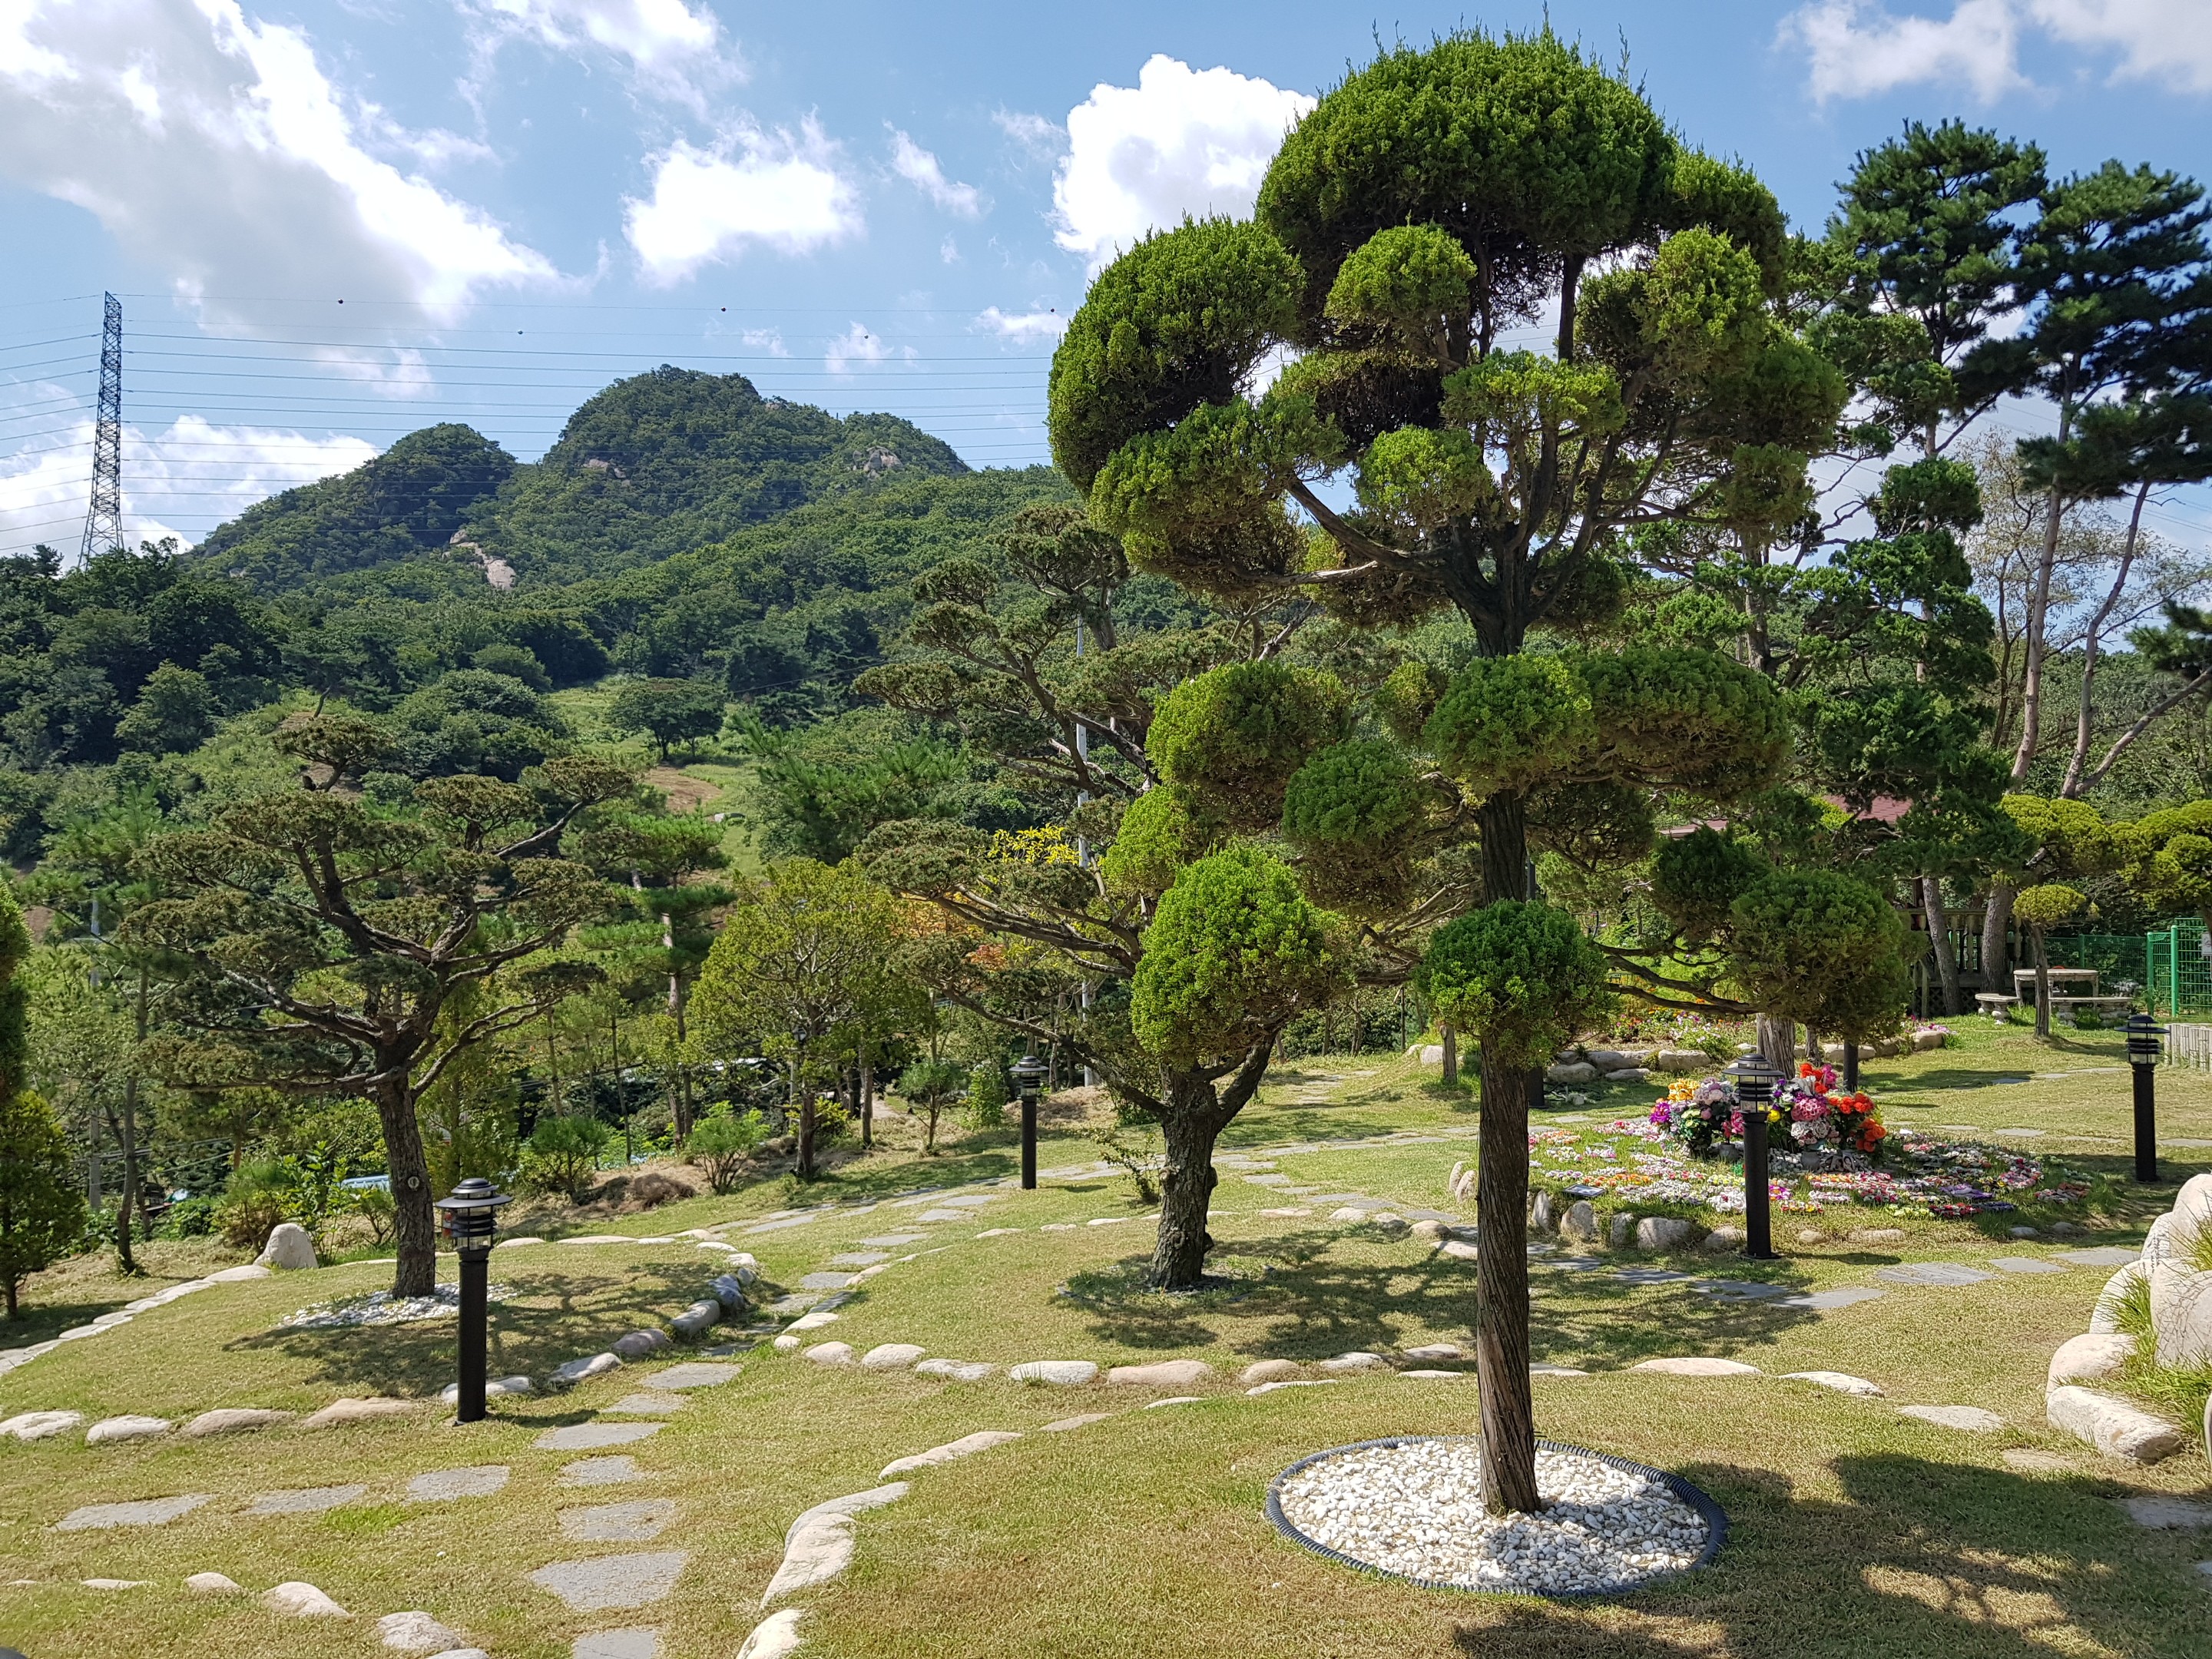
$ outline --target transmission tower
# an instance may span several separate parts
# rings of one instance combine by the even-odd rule
[[[100,381],[90,500],[81,553],[82,561],[123,544],[121,494],[121,392],[123,313],[118,299],[107,293],[105,302]]]

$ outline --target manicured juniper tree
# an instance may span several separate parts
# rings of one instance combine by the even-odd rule
[[[373,745],[349,725],[309,720],[286,735],[313,787],[249,799],[219,814],[209,830],[165,836],[148,847],[142,863],[168,895],[132,912],[125,939],[178,965],[163,1005],[171,1022],[188,1033],[148,1044],[148,1071],[185,1087],[251,1086],[367,1097],[378,1109],[396,1207],[396,1295],[426,1296],[434,1287],[435,1212],[417,1109],[421,1095],[473,1047],[519,1026],[568,989],[568,980],[533,964],[606,908],[607,888],[593,872],[562,856],[563,836],[580,811],[629,795],[633,781],[624,769],[580,757],[553,759],[515,783],[480,776],[441,777],[416,785],[407,808],[389,809],[337,787],[337,780],[372,757]],[[441,1019],[457,995],[475,987],[485,994],[465,1024]]]
[[[2021,857],[1999,872],[2014,891],[2013,915],[2030,933],[2036,976],[2035,1036],[2041,1040],[2050,1036],[2047,930],[2085,914],[2089,902],[2075,884],[2112,870],[2129,850],[2094,805],[2072,799],[2008,795],[2003,808],[2018,828]],[[2138,833],[2136,845],[2148,839]]]

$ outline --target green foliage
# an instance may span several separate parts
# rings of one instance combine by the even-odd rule
[[[2124,842],[2094,805],[2076,799],[2014,794],[2002,797],[2002,808],[2027,838],[2033,850],[2021,869],[2022,874],[2044,882],[2074,880],[2099,874],[2111,869],[2128,848],[2140,844],[2152,833],[2139,824]]]
[[[605,714],[609,726],[617,732],[648,734],[656,746],[657,757],[665,765],[672,748],[679,743],[714,736],[721,728],[725,699],[720,688],[696,680],[647,679],[624,683],[617,690]]]
[[[1600,732],[1589,690],[1564,655],[1519,655],[1476,659],[1459,672],[1428,722],[1424,739],[1449,772],[1477,796],[1528,788],[1551,777],[1597,741]]]
[[[612,1131],[596,1117],[565,1115],[540,1117],[524,1142],[521,1176],[525,1184],[537,1190],[557,1193],[578,1202],[595,1180],[601,1159],[613,1138]]]
[[[1320,750],[1293,776],[1286,791],[1281,826],[1284,837],[1299,854],[1305,888],[1317,902],[1359,918],[1389,914],[1403,904],[1413,882],[1412,856],[1432,797],[1402,746],[1389,741],[1354,738]]]
[[[1756,847],[1737,837],[1700,825],[1687,835],[1662,839],[1653,858],[1650,894],[1653,903],[1689,940],[1709,940],[1727,925],[1735,902],[1769,869]]]
[[[725,1108],[697,1121],[684,1144],[684,1153],[704,1170],[716,1194],[726,1194],[735,1188],[744,1165],[769,1136],[769,1124],[758,1109],[750,1109],[741,1115]]]
[[[2118,829],[2114,850],[2120,857],[2120,873],[2130,891],[2142,903],[2162,915],[2185,910],[2212,917],[2212,802],[2200,801],[2151,814]]]
[[[1335,276],[1324,308],[1328,318],[1340,324],[1381,325],[1395,331],[1404,343],[1415,350],[1433,349],[1442,340],[1449,319],[1465,314],[1480,270],[1455,238],[1437,225],[1401,225],[1382,229],[1346,259]]]
[[[1474,439],[1461,429],[1410,427],[1380,434],[1369,447],[1359,465],[1356,486],[1360,501],[1370,512],[1414,532],[1436,529],[1452,519],[1474,513],[1495,488]]]
[[[1856,1040],[1893,1026],[1910,995],[1910,966],[1917,952],[1917,942],[1883,894],[1868,884],[1833,870],[1773,871],[1748,885],[1731,903],[1729,917],[1729,973],[1747,1000],[1765,1012]]]
[[[1161,779],[1185,792],[1194,803],[1238,829],[1263,829],[1279,819],[1288,781],[1315,751],[1344,736],[1350,719],[1349,696],[1334,675],[1270,660],[1224,664],[1178,686],[1159,702],[1146,745]]]
[[[1747,168],[1719,161],[1698,150],[1684,149],[1677,154],[1666,198],[1660,206],[1661,222],[1672,230],[1703,227],[1723,234],[1756,263],[1767,289],[1778,291],[1788,273],[1788,223],[1771,191]]]
[[[84,1198],[76,1182],[65,1130],[52,1108],[39,1094],[21,1085],[19,1072],[0,1096],[0,1287],[4,1287],[8,1316],[16,1317],[22,1282],[74,1250],[84,1231],[87,1219]],[[10,1021],[20,1030],[22,1017],[20,991],[10,987],[0,1008],[0,1021]]]
[[[963,1112],[963,1121],[971,1130],[986,1131],[1003,1127],[1010,1093],[1003,1065],[994,1059],[976,1063],[967,1073]]]
[[[925,1122],[924,1152],[933,1155],[940,1115],[956,1100],[964,1099],[969,1085],[968,1072],[953,1060],[942,1058],[927,1058],[915,1061],[900,1077],[896,1089],[899,1095],[922,1111]]]
[[[1618,1005],[1604,959],[1583,935],[1571,915],[1540,903],[1507,900],[1490,904],[1449,923],[1432,936],[1415,981],[1434,1018],[1477,1036],[1488,1062],[1501,1067],[1539,1066],[1577,1032],[1602,1022]]]
[[[216,702],[204,675],[165,661],[149,677],[131,708],[116,726],[115,738],[120,747],[159,755],[192,750],[213,733]]]
[[[2014,917],[2023,926],[2039,930],[2060,926],[2091,910],[2088,897],[2076,887],[2060,883],[2048,883],[2021,889],[2014,900]]]
[[[552,704],[519,680],[474,668],[453,671],[403,700],[391,714],[393,769],[421,779],[459,774],[484,774],[512,781],[565,747],[568,727]]]
[[[1101,860],[1100,873],[1110,891],[1152,898],[1167,890],[1182,868],[1212,849],[1220,838],[1220,824],[1192,810],[1187,795],[1170,786],[1147,790],[1125,810],[1110,846]]]
[[[1186,867],[1161,898],[1131,986],[1131,1020],[1136,1036],[1147,1049],[1170,1066],[1235,1066],[1255,1047],[1270,1043],[1285,1019],[1304,1009],[1324,1005],[1349,982],[1345,965],[1333,937],[1334,918],[1306,900],[1290,869],[1264,849],[1243,846],[1214,854]]]

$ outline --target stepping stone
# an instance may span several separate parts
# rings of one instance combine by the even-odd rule
[[[1310,1208],[1292,1206],[1264,1208],[1258,1212],[1263,1218],[1280,1219],[1302,1218],[1310,1218],[1314,1212]]]
[[[591,1245],[638,1243],[638,1240],[629,1236],[614,1235],[588,1235],[572,1237],[561,1241],[565,1243],[578,1245]]]
[[[1879,1269],[1875,1276],[1890,1283],[1924,1286],[1960,1287],[1987,1281],[1995,1276],[1961,1265],[1944,1262],[1903,1264]]]
[[[1673,1357],[1650,1359],[1629,1367],[1631,1370],[1702,1377],[1762,1375],[1759,1368],[1741,1362],[1711,1357]]]
[[[555,1386],[570,1386],[603,1376],[620,1368],[623,1363],[620,1357],[611,1352],[602,1353],[565,1363],[552,1372],[550,1381]]]
[[[1077,1231],[1080,1230],[1080,1223],[1054,1223],[1043,1224],[1037,1230],[1043,1231]]]
[[[1334,1385],[1340,1379],[1330,1378],[1327,1379],[1297,1379],[1272,1381],[1261,1383],[1244,1390],[1249,1397],[1259,1397],[1278,1390],[1296,1388],[1306,1388]]]
[[[1439,1254],[1453,1259],[1471,1261],[1479,1261],[1480,1249],[1474,1243],[1449,1238],[1439,1246]]]
[[[922,1223],[966,1222],[975,1218],[968,1210],[940,1207],[924,1211],[917,1218]]]
[[[816,1272],[804,1275],[799,1282],[802,1289],[811,1291],[830,1291],[847,1289],[858,1282],[857,1275],[845,1273]]]
[[[1866,1379],[1832,1370],[1811,1370],[1784,1374],[1784,1380],[1801,1380],[1829,1389],[1866,1397],[1881,1396],[1885,1392],[1880,1386]]]
[[[792,1322],[787,1329],[792,1333],[802,1333],[824,1328],[837,1322],[840,1316],[824,1307],[805,1314]]]
[[[87,1445],[118,1443],[158,1437],[169,1432],[173,1425],[170,1420],[145,1415],[124,1415],[100,1420],[86,1431]]]
[[[594,1632],[577,1638],[572,1648],[572,1659],[661,1659],[662,1650],[659,1632],[648,1626]]]
[[[1334,1372],[1349,1372],[1389,1370],[1389,1361],[1379,1354],[1355,1350],[1318,1362],[1320,1369]]]
[[[647,1478],[647,1472],[640,1468],[632,1457],[626,1455],[580,1459],[563,1466],[558,1477],[562,1485],[574,1486],[592,1486],[630,1482]]]
[[[1964,1431],[1985,1433],[2002,1431],[2008,1426],[2003,1418],[1984,1408],[1967,1406],[1926,1406],[1916,1405],[1899,1407],[1899,1413],[1935,1425]]]
[[[660,1423],[623,1423],[595,1422],[566,1425],[545,1431],[532,1443],[539,1449],[555,1451],[594,1450],[639,1442],[660,1431],[666,1425]]]
[[[677,1518],[678,1506],[673,1499],[651,1499],[560,1510],[558,1520],[564,1536],[581,1541],[605,1542],[642,1542],[655,1539]]]
[[[244,1588],[220,1572],[205,1571],[189,1575],[184,1581],[186,1590],[192,1595],[202,1596],[222,1596],[246,1595]]]
[[[306,1618],[349,1618],[348,1611],[313,1584],[292,1580],[277,1585],[263,1594],[262,1603],[271,1611],[283,1615]]]
[[[926,1242],[931,1236],[926,1232],[896,1232],[862,1238],[859,1241],[863,1246],[873,1248],[896,1249],[914,1243]]]
[[[821,1218],[813,1214],[768,1222],[744,1229],[743,1236],[751,1237],[787,1231],[811,1224]]]
[[[73,1510],[53,1526],[56,1531],[69,1531],[164,1525],[173,1522],[211,1501],[210,1494],[187,1494],[165,1498],[87,1505]]]
[[[798,1632],[798,1623],[806,1616],[806,1609],[793,1608],[775,1613],[755,1627],[738,1652],[737,1659],[787,1659],[799,1650],[804,1641]]]
[[[83,1413],[74,1411],[44,1411],[22,1413],[0,1422],[0,1436],[12,1437],[25,1443],[51,1437],[76,1427],[84,1420]]]
[[[1213,1368],[1204,1361],[1184,1359],[1114,1367],[1106,1373],[1109,1383],[1147,1387],[1186,1387],[1210,1379]]]
[[[554,1563],[528,1574],[531,1582],[560,1599],[571,1611],[587,1612],[645,1606],[665,1598],[673,1590],[690,1553],[687,1550],[638,1553]]]
[[[507,1484],[511,1469],[506,1465],[466,1467],[427,1473],[415,1477],[409,1483],[406,1496],[409,1502],[440,1502],[495,1495]]]
[[[1882,1297],[1887,1292],[1875,1287],[1858,1286],[1796,1294],[1781,1298],[1771,1305],[1802,1310],[1828,1311],[1850,1307],[1863,1302]]]
[[[1591,1374],[1587,1370],[1544,1363],[1532,1363],[1528,1370],[1532,1376],[1547,1376],[1566,1377],[1585,1377]]]
[[[1019,1233],[1026,1230],[1017,1227],[994,1227],[978,1233],[975,1236],[978,1240]]]
[[[734,1364],[694,1362],[677,1364],[653,1374],[644,1380],[654,1390],[684,1390],[719,1386],[734,1380],[741,1372],[742,1367]]]
[[[307,1417],[300,1425],[305,1429],[322,1429],[410,1414],[418,1408],[416,1401],[372,1396],[341,1399]]]
[[[461,1646],[465,1638],[423,1610],[409,1610],[386,1614],[377,1620],[375,1628],[383,1645],[400,1652],[419,1655],[445,1653]]]
[[[2139,1496],[2122,1500],[2121,1505],[2133,1521],[2145,1528],[2181,1530],[2212,1528],[2212,1504],[2164,1496]]]
[[[684,1409],[690,1403],[683,1395],[671,1393],[647,1392],[632,1394],[600,1409],[602,1415],[611,1414],[665,1416]]]
[[[879,1479],[888,1480],[909,1471],[945,1464],[1021,1437],[1017,1431],[979,1431],[920,1453],[892,1461],[880,1472]]]
[[[1111,1413],[1084,1413],[1057,1420],[1041,1426],[1040,1432],[1066,1432],[1108,1419]]]
[[[2060,1252],[2058,1258],[2078,1265],[2112,1268],[2128,1265],[2140,1259],[2140,1250],[2127,1247],[2097,1247]]]
[[[1682,1272],[1651,1267],[1634,1267],[1617,1271],[1611,1275],[1618,1281],[1640,1285],[1657,1285],[1686,1281],[1693,1276]],[[1709,1281],[1702,1288],[1717,1290],[1728,1281]],[[1778,1287],[1757,1286],[1762,1291],[1772,1288],[1775,1294],[1785,1293]]]
[[[917,1374],[966,1382],[981,1381],[994,1373],[998,1368],[995,1364],[983,1362],[966,1362],[940,1358],[925,1359],[915,1364],[914,1369]]]
[[[317,1513],[359,1501],[368,1492],[367,1485],[353,1484],[323,1487],[270,1492],[255,1495],[240,1513],[250,1517]]]
[[[1474,1376],[1472,1372],[1437,1369],[1413,1369],[1399,1372],[1400,1376],[1404,1379],[1424,1381],[1455,1381]]]
[[[854,1363],[855,1352],[851,1345],[840,1341],[830,1341],[816,1345],[805,1350],[802,1358],[817,1364],[827,1365],[843,1365]]]
[[[181,1431],[188,1438],[258,1431],[292,1419],[294,1412],[254,1408],[221,1408],[203,1413],[186,1424]]]
[[[1011,1367],[1006,1373],[1009,1378],[1018,1382],[1042,1383],[1058,1386],[1075,1386],[1091,1382],[1097,1376],[1099,1368],[1095,1363],[1083,1360],[1040,1360],[1023,1363]]]
[[[887,1370],[908,1369],[923,1358],[927,1351],[920,1346],[908,1343],[890,1343],[875,1346],[860,1357],[860,1363],[864,1369]]]
[[[833,1267],[864,1267],[884,1262],[890,1259],[889,1252],[872,1251],[842,1253],[830,1258],[830,1264]]]
[[[2009,1273],[2027,1275],[2061,1273],[2069,1271],[2064,1264],[2039,1258],[2009,1256],[1992,1259],[1990,1265]]]

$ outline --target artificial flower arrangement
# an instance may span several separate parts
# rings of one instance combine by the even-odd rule
[[[1778,1083],[1768,1110],[1770,1145],[1775,1151],[1815,1155],[1849,1152],[1878,1159],[1887,1133],[1867,1093],[1841,1091],[1834,1068],[1801,1062],[1798,1077]],[[1743,1133],[1743,1116],[1735,1085],[1723,1076],[1677,1080],[1651,1112],[1650,1121],[1696,1158],[1713,1158]]]
[[[1678,1079],[1651,1111],[1650,1121],[1696,1158],[1713,1158],[1732,1131],[1741,1133],[1741,1115],[1735,1087],[1725,1078],[1716,1076],[1700,1079]]]

